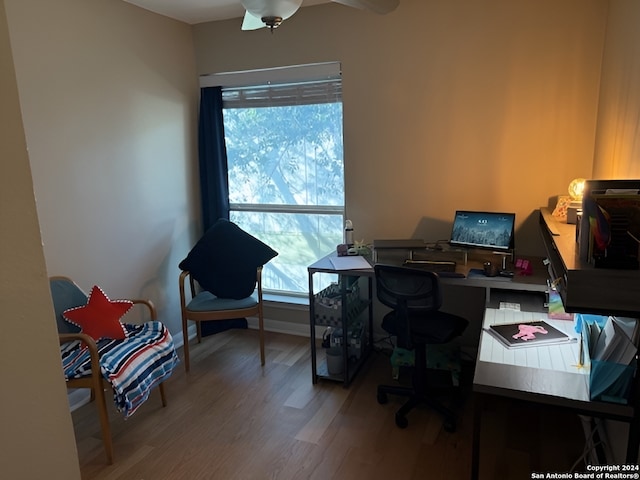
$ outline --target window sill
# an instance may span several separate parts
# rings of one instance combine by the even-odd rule
[[[297,309],[305,309],[309,306],[309,301],[308,297],[303,297],[283,295],[276,294],[264,293],[263,298],[265,304],[272,307]]]

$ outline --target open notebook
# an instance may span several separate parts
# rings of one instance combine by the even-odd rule
[[[575,342],[578,338],[570,336],[554,327],[542,320],[537,321],[523,322],[510,324],[492,325],[487,329],[491,334],[508,348],[516,348],[554,344]]]

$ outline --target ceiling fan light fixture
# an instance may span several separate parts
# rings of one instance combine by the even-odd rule
[[[241,0],[241,3],[248,13],[261,20],[264,24],[272,30],[277,27],[285,20],[292,16],[301,6],[303,0]]]
[[[261,16],[261,21],[273,32],[274,29],[278,27],[282,23],[283,19],[282,17],[278,16],[263,16],[262,18]]]
[[[300,7],[304,0],[239,0],[246,11],[242,25],[242,30],[256,30],[261,28],[268,27],[272,32],[284,21],[291,17]],[[352,7],[368,10],[380,14],[384,14],[389,13],[397,8],[400,0],[332,0],[330,1]]]

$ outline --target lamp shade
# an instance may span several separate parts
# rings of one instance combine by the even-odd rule
[[[302,3],[302,0],[241,0],[241,3],[246,10],[251,14],[260,19],[266,17],[279,17],[284,20],[290,17],[298,10]]]

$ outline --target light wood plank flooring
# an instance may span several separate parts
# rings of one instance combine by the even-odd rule
[[[234,330],[205,338],[201,344],[192,343],[191,371],[187,376],[181,363],[166,384],[168,405],[163,409],[157,392],[126,422],[112,407],[110,411],[115,453],[115,464],[106,465],[94,404],[85,405],[73,413],[82,478],[103,480],[298,479],[324,480],[331,479],[465,479],[469,477],[472,428],[472,401],[468,400],[461,406],[458,429],[454,434],[443,431],[439,417],[424,407],[410,412],[408,429],[397,429],[393,414],[404,400],[393,396],[387,405],[379,405],[376,400],[376,384],[391,382],[388,356],[375,352],[349,388],[326,380],[312,386],[309,339],[267,332],[267,365],[260,367],[257,332],[252,330]],[[501,401],[490,406],[483,415],[481,479],[530,479],[532,471],[567,471],[582,452],[583,435],[577,417],[536,410]]]

